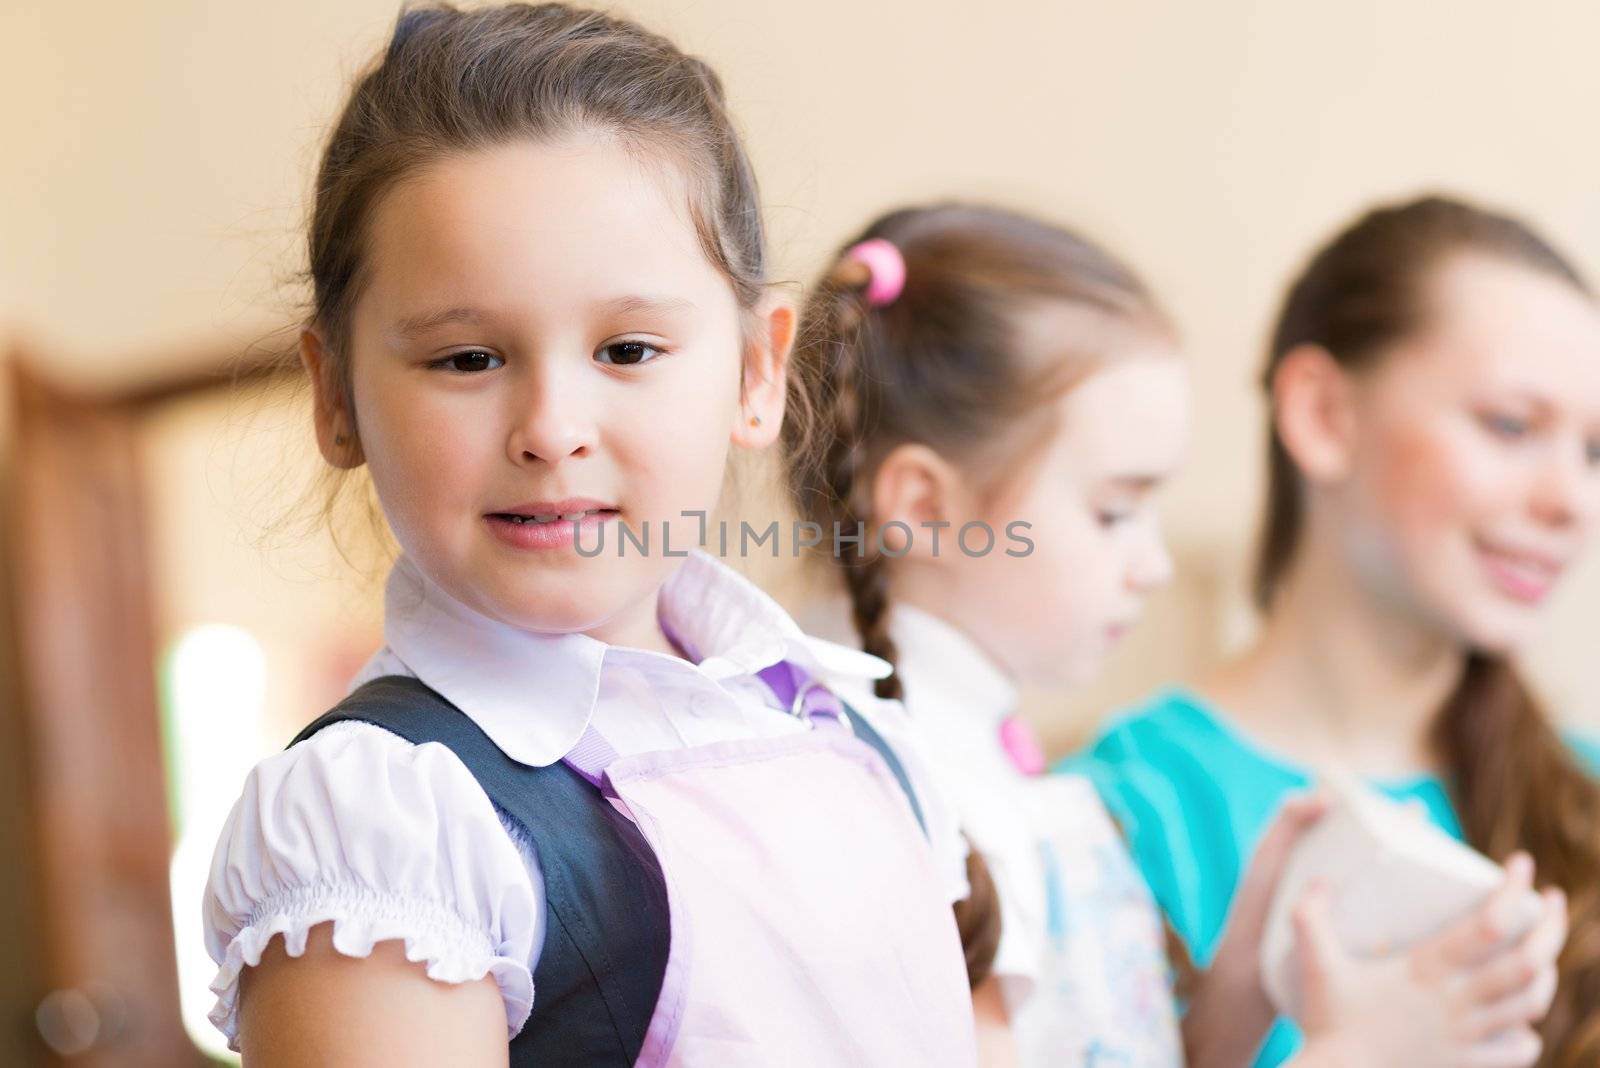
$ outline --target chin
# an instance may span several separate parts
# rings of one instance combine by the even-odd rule
[[[510,626],[536,633],[552,635],[584,632],[601,626],[615,613],[598,604],[593,587],[583,588],[575,584],[543,582],[524,583],[517,590],[503,589],[486,606],[487,614]]]
[[[1104,666],[1104,657],[1099,655],[1076,658],[1058,659],[1052,663],[1041,665],[1035,676],[1041,688],[1062,689],[1075,691],[1084,688],[1097,678]]]
[[[1470,607],[1456,615],[1455,631],[1470,651],[1491,656],[1511,656],[1521,651],[1535,636],[1539,620],[1537,615],[1529,610],[1499,604],[1485,604]]]

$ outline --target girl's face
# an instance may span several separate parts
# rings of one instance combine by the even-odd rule
[[[1558,279],[1488,257],[1463,255],[1441,265],[1431,282],[1427,324],[1367,373],[1352,377],[1348,475],[1330,494],[1340,547],[1364,584],[1401,611],[1427,622],[1464,644],[1491,651],[1509,651],[1527,638],[1540,605],[1585,546],[1600,511],[1600,317],[1591,301]]]
[[[674,168],[647,169],[614,140],[594,134],[547,143],[519,142],[445,158],[397,183],[372,215],[364,266],[368,274],[350,329],[354,418],[382,507],[401,546],[427,576],[470,607],[506,623],[538,632],[588,632],[609,641],[655,645],[654,594],[679,559],[664,554],[663,533],[669,531],[674,555],[697,544],[699,522],[680,513],[715,508],[730,444],[766,445],[781,419],[785,308],[762,318],[776,349],[747,349],[731,284],[706,260],[690,217],[687,185]],[[616,551],[619,523],[649,537],[648,553]],[[579,515],[578,544],[591,552],[604,533],[605,552],[589,558],[576,551],[573,517]],[[741,398],[741,367],[759,380],[747,398]],[[545,527],[533,516],[564,516]]]
[[[1020,485],[1002,489],[983,516],[1006,546],[1005,525],[1019,519],[1032,525],[1024,534],[1034,544],[1029,555],[1014,558],[999,551],[980,558],[951,559],[960,573],[958,599],[968,612],[970,633],[1020,682],[1037,685],[1081,685],[1093,678],[1116,643],[1137,622],[1147,595],[1170,578],[1172,569],[1153,498],[1178,465],[1187,444],[1190,416],[1188,370],[1167,343],[1149,340],[1138,352],[1122,355],[1068,390],[1057,403],[1057,429],[1040,454],[1033,458]]]

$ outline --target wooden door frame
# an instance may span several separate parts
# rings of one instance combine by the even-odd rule
[[[146,420],[159,406],[233,387],[241,380],[281,373],[272,361],[242,366],[232,354],[205,369],[100,392],[52,382],[28,352],[14,352],[3,371],[10,375],[11,448],[0,474],[8,503],[0,536],[0,642],[0,717],[0,742],[12,743],[21,811],[15,825],[0,830],[16,840],[18,864],[5,893],[35,916],[18,922],[18,980],[32,1001],[21,1006],[24,1063],[63,1063],[41,1037],[34,1011],[49,994],[45,1024],[75,1006],[97,1039],[69,1063],[92,1066],[181,1066],[207,1063],[181,1025],[169,874],[172,844],[156,674],[157,640],[140,435]]]

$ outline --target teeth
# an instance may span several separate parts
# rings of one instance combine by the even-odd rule
[[[535,523],[546,524],[562,520],[570,522],[576,522],[589,515],[596,514],[597,510],[587,510],[585,511],[563,514],[538,514],[531,516],[524,516],[512,514],[508,516],[512,521],[521,524]]]

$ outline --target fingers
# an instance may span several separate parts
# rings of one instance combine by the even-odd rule
[[[1239,893],[1240,898],[1269,897],[1276,886],[1286,859],[1300,839],[1326,812],[1329,804],[1325,796],[1316,793],[1294,797],[1285,802],[1257,846]]]
[[[1535,1024],[1548,1013],[1557,985],[1557,973],[1554,967],[1548,967],[1540,970],[1529,984],[1510,995],[1485,1007],[1472,1010],[1466,1019],[1461,1033],[1471,1041],[1480,1041],[1510,1030]]]
[[[1285,802],[1257,846],[1230,910],[1222,943],[1218,950],[1218,962],[1229,961],[1240,953],[1250,959],[1252,967],[1270,906],[1288,856],[1301,837],[1326,811],[1328,804],[1326,797],[1314,794],[1295,797]]]
[[[1464,1062],[1466,1068],[1529,1068],[1537,1062],[1542,1052],[1542,1040],[1531,1028],[1522,1027],[1477,1044],[1470,1049]]]
[[[1291,797],[1283,803],[1275,822],[1286,834],[1297,836],[1316,822],[1328,811],[1331,801],[1327,794],[1320,789],[1312,792]]]
[[[1556,961],[1568,932],[1565,896],[1559,889],[1548,889],[1541,896],[1540,915],[1534,926],[1516,946],[1497,955],[1473,974],[1467,989],[1469,1004],[1474,1006],[1466,1019],[1465,1032],[1470,1039],[1477,1040],[1539,1021],[1549,1012],[1557,986]]]
[[[1427,978],[1440,978],[1446,973],[1475,965],[1493,953],[1513,931],[1521,900],[1532,889],[1533,865],[1527,853],[1517,852],[1507,860],[1505,879],[1474,912],[1413,951],[1413,961],[1420,975]]]
[[[1568,926],[1565,896],[1561,890],[1552,888],[1542,893],[1539,918],[1533,927],[1516,946],[1493,957],[1472,974],[1466,992],[1469,1003],[1482,1005],[1508,998],[1532,984],[1541,972],[1553,966],[1565,942]]]
[[[1337,974],[1345,965],[1346,953],[1333,928],[1330,915],[1332,900],[1328,888],[1320,883],[1312,886],[1296,905],[1292,919],[1296,942],[1297,966],[1305,1023],[1314,1027]]]

